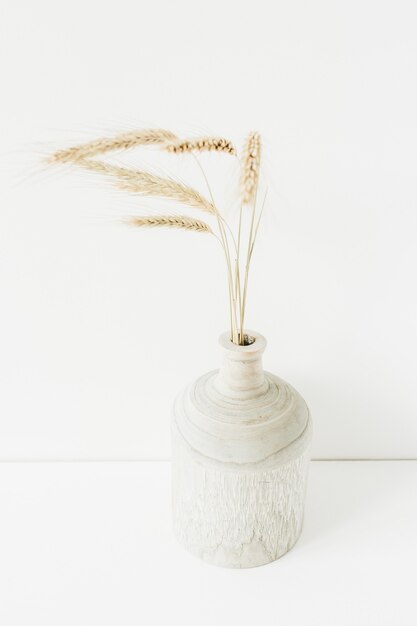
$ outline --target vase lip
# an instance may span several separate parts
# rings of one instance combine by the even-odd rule
[[[225,332],[220,335],[219,340],[221,347],[228,351],[237,353],[246,354],[261,353],[265,350],[267,343],[266,338],[258,332],[246,329],[245,330],[245,334],[254,339],[253,343],[246,345],[239,345],[232,342],[230,336],[230,332]]]

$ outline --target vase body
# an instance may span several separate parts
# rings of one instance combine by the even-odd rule
[[[311,421],[307,405],[295,389],[279,378],[262,369],[262,355],[267,343],[260,334],[247,331],[254,340],[251,345],[237,346],[231,342],[228,334],[221,335],[220,342],[223,352],[223,363],[220,369],[201,376],[184,390],[175,401],[172,424],[172,487],[174,532],[182,545],[195,555],[214,564],[226,567],[252,567],[274,561],[287,552],[297,541],[302,527],[311,435]]]

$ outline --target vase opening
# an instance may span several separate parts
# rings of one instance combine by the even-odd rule
[[[235,344],[233,345],[247,346],[251,345],[256,342],[256,337],[254,337],[251,335],[245,333],[243,336],[243,343]],[[230,339],[231,343],[235,343],[231,340],[233,339]]]

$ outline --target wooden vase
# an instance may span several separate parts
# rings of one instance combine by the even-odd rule
[[[279,378],[263,370],[261,358],[267,343],[262,335],[248,330],[253,343],[241,347],[232,343],[228,332],[220,336],[220,343],[223,353],[223,363],[220,369],[203,375],[187,387],[175,401],[172,425],[172,486],[174,531],[181,544],[193,554],[216,565],[238,568],[258,566],[278,559],[296,543],[302,528],[311,436],[311,420],[306,403],[294,388]]]

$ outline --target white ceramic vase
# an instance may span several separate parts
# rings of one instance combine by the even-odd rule
[[[237,568],[258,566],[278,559],[294,545],[301,533],[311,437],[311,421],[307,405],[295,389],[279,378],[263,370],[262,359],[267,340],[259,334],[248,330],[248,335],[255,340],[250,345],[239,346],[232,343],[227,332],[219,338],[223,352],[223,363],[220,369],[203,375],[185,389],[175,402],[172,426],[172,484],[174,532],[181,544],[198,557],[217,565]]]

